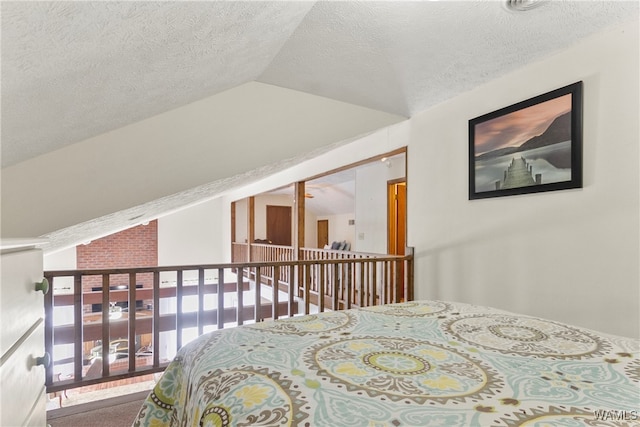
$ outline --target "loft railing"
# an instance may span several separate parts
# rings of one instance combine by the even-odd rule
[[[96,270],[46,271],[45,275],[53,290],[45,296],[45,347],[53,361],[46,370],[47,392],[53,392],[162,371],[174,356],[176,351],[190,340],[212,330],[287,316],[395,302],[413,299],[413,256],[373,256],[332,259],[332,255],[322,258],[316,252],[317,259],[235,263],[209,265]],[[268,272],[271,282],[280,286],[263,287],[262,272]],[[401,281],[397,276],[399,271],[404,273]]]
[[[350,301],[351,305],[360,306],[377,305],[413,299],[412,271],[408,279],[410,283],[405,288],[404,263],[393,257],[383,261],[378,254],[309,248],[301,248],[302,260],[346,260],[345,267],[337,272],[328,267],[332,264],[319,263],[306,266],[306,274],[310,282],[310,300],[316,304],[322,304],[321,299],[318,303],[318,295],[325,295],[325,300],[330,301],[333,297],[337,297],[339,301]],[[356,285],[354,286],[338,286],[342,282]],[[335,289],[340,294],[333,295],[334,285],[337,281]],[[412,253],[412,248],[407,248],[408,253]]]
[[[353,283],[364,283],[362,292],[349,292],[348,287],[338,286],[339,296],[339,301],[350,301],[355,305],[362,305],[367,298],[374,304],[384,303],[392,301],[400,301],[405,299],[404,284],[404,268],[403,264],[393,260],[379,263],[380,254],[311,248],[300,248],[300,260],[333,260],[358,259],[371,261],[354,263],[354,268],[340,270],[336,277],[328,271],[328,267],[317,265],[307,271],[310,278],[310,287],[309,300],[311,304],[319,305],[320,284],[326,281],[328,285],[323,292],[326,299],[325,303],[330,303],[332,296],[332,285],[334,281],[340,282],[348,279]],[[293,247],[258,243],[233,243],[233,261],[246,261],[249,251],[252,261],[265,262],[293,260],[295,253]],[[272,267],[263,267],[260,272],[263,283],[273,285],[274,280]],[[284,291],[291,281],[286,271],[280,273],[280,286]],[[380,282],[385,284],[377,289],[368,285]],[[299,281],[299,286],[303,288],[303,283]]]

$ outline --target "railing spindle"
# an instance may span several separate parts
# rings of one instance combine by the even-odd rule
[[[218,272],[217,300],[217,329],[224,329],[224,269],[219,267]]]
[[[255,315],[255,323],[263,321],[261,306],[262,305],[261,300],[262,300],[261,293],[261,279],[262,279],[259,268],[256,268],[255,293],[255,301],[254,305]]]
[[[320,272],[320,276],[318,284],[318,304],[319,312],[324,312],[325,306],[325,272],[326,264],[322,264],[318,266]]]
[[[83,326],[84,322],[82,308],[83,308],[82,301],[82,275],[77,273],[74,277],[74,381],[81,381],[83,375],[82,371],[83,363]]]
[[[160,271],[153,271],[153,315],[152,330],[153,336],[152,340],[153,356],[153,367],[156,368],[160,366],[160,302]]]
[[[311,282],[310,274],[310,270],[311,264],[306,264],[304,268],[304,314],[307,315],[310,313],[310,280]]]
[[[330,264],[333,271],[332,284],[332,310],[337,311],[339,308],[339,293],[338,289],[339,281],[339,264]]]
[[[279,291],[279,273],[280,271],[279,266],[273,266],[273,281],[274,285],[272,287],[272,316],[273,320],[278,320]]]
[[[350,309],[352,305],[352,296],[353,298],[352,289],[352,270],[353,264],[350,262],[346,264],[347,268],[347,281],[345,285],[346,285],[347,295],[347,304],[345,308]]]
[[[391,290],[391,261],[384,261],[384,283],[385,299],[385,303],[393,302],[393,293]]]
[[[365,264],[361,262],[361,263],[358,264],[360,268],[360,282],[359,289],[360,287],[359,298],[359,307],[363,307],[365,304],[366,299],[365,268]]]
[[[102,344],[101,352],[102,372],[102,377],[108,377],[110,374],[109,354],[110,356],[110,299],[109,295],[110,287],[110,274],[103,274],[102,277]]]
[[[294,270],[295,266],[290,264],[288,271],[289,271],[287,279],[288,287],[288,313],[289,317],[293,317],[295,313],[294,311],[295,293],[294,283],[293,279],[294,275]]]
[[[179,350],[182,346],[182,339],[183,317],[183,296],[184,298],[183,289],[183,273],[182,269],[177,271],[176,292],[176,345]]]
[[[402,293],[404,286],[402,282],[402,265],[403,264],[398,261],[395,262],[396,270],[396,300],[393,302],[400,302],[404,297]]]
[[[205,279],[205,270],[202,268],[198,268],[198,299],[197,320],[197,324],[198,336],[202,335],[204,331],[204,303],[205,289],[204,285]]]
[[[371,296],[371,300],[370,304],[371,306],[375,306],[376,305],[377,293],[377,289],[378,285],[377,280],[377,271],[378,267],[376,263],[372,261],[371,266],[372,277],[371,280],[371,290],[372,288]]]
[[[243,296],[243,279],[241,275],[237,275],[236,280],[237,302],[237,312],[236,310],[237,317],[236,319],[238,327],[243,324],[244,311],[243,309],[244,305]]]
[[[129,331],[128,338],[128,356],[129,372],[134,372],[136,368],[136,325],[136,287],[137,277],[135,271],[129,274],[129,284],[128,288],[129,292],[128,311],[128,327]]]

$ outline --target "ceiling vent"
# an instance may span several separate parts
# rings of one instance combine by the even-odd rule
[[[507,10],[518,12],[521,12],[531,10],[543,5],[550,0],[506,0],[504,4]]]

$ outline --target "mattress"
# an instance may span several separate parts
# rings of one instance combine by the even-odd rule
[[[140,409],[134,426],[281,426],[410,426],[621,425],[640,425],[640,340],[607,335],[553,321],[472,305],[442,301],[417,301],[294,317],[216,331],[202,336],[180,349]]]

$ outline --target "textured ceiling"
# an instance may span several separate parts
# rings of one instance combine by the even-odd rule
[[[538,8],[518,14],[507,10],[501,1],[479,1],[291,2],[202,1],[123,2],[107,1],[47,2],[1,1],[2,127],[1,156],[2,168],[214,95],[250,81],[258,81],[408,117],[463,92],[576,43],[579,39],[625,21],[638,19],[638,1],[550,1]],[[162,212],[166,206],[192,203],[223,188],[260,177],[285,165],[273,164],[249,174],[239,175],[154,202],[152,212]],[[148,204],[51,234],[62,242],[98,234],[125,225],[117,218],[130,218],[139,210],[150,211]]]
[[[269,64],[301,22],[313,3],[297,2],[84,2],[8,2],[2,1],[2,165],[6,166],[164,112],[256,79]]]
[[[409,116],[551,53],[565,48],[585,36],[613,23],[638,18],[638,3],[613,1],[550,1],[535,9],[519,13],[507,11],[503,1],[448,1],[318,2],[309,12],[279,53],[260,77],[260,81],[304,91],[393,113]]]
[[[623,20],[638,18],[637,1],[552,1],[542,7],[519,14],[507,11],[499,1],[351,2],[112,2],[50,2],[2,1],[2,166],[7,166],[172,109],[252,80],[290,88],[400,115],[409,116],[536,59],[566,47],[582,37]]]

